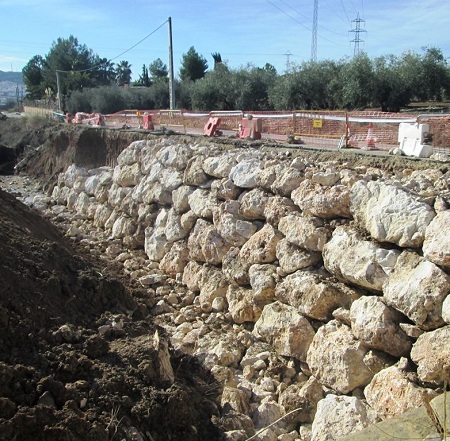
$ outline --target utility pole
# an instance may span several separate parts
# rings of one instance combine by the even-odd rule
[[[174,82],[173,59],[172,34],[172,24],[171,17],[169,17],[168,20],[169,43],[169,94],[170,110],[175,110],[175,95]]]
[[[361,19],[359,16],[359,11],[357,14],[357,18],[351,21],[356,24],[355,25],[354,29],[353,29],[349,31],[355,33],[355,37],[351,42],[355,44],[354,49],[354,56],[356,56],[359,54],[360,50],[359,44],[365,41],[360,38],[360,34],[367,31],[363,29],[361,29],[361,23],[365,23],[365,20]]]
[[[317,60],[317,38],[318,16],[318,0],[314,0],[313,24],[312,33],[311,55],[311,61],[316,62]]]
[[[57,87],[57,91],[58,107],[58,111],[60,111],[62,110],[61,105],[61,96],[60,85],[59,72],[60,71],[56,70]]]

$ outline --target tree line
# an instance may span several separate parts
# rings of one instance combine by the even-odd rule
[[[268,62],[263,68],[250,65],[238,68],[230,68],[218,52],[212,54],[214,68],[208,69],[208,61],[192,47],[182,56],[180,70],[175,82],[176,108],[202,111],[221,110],[288,110],[301,109],[322,110],[378,108],[384,111],[396,112],[414,101],[450,101],[450,69],[442,51],[437,48],[423,48],[420,53],[409,51],[399,56],[387,55],[371,59],[364,52],[353,58],[337,60],[307,61],[293,66],[286,72],[280,73]],[[132,66],[125,60],[115,64],[105,58],[101,58],[71,35],[68,39],[58,39],[45,57],[37,55],[31,58],[22,71],[29,99],[38,99],[54,96],[57,90],[57,71],[64,110],[71,112],[81,111],[88,112],[110,113],[127,108],[140,109],[167,109],[169,105],[168,68],[159,57],[147,66],[143,65],[138,80],[131,82]]]

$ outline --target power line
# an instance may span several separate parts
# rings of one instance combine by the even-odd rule
[[[114,57],[110,59],[106,62],[110,62],[120,57],[129,52],[159,30],[161,28],[169,21],[167,19],[166,21],[135,44],[115,57]],[[103,62],[89,68],[80,70],[73,70],[67,71],[61,70],[57,70],[57,72],[64,73],[70,73],[74,72],[79,73],[90,71],[95,69],[107,63]]]

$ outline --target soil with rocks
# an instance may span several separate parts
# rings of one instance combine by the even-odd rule
[[[157,341],[166,339],[164,332],[153,323],[149,310],[155,302],[121,274],[112,263],[94,258],[80,245],[66,238],[59,229],[17,199],[34,188],[27,178],[10,178],[11,166],[0,168],[0,186],[10,192],[0,191],[0,440],[68,440],[220,440],[220,429],[212,424],[212,418],[221,416],[215,398],[219,394],[218,385],[194,358],[171,351],[170,358],[175,380],[169,382],[161,372]],[[19,161],[26,153],[31,154],[50,136],[60,136],[61,128],[50,124],[42,127],[28,127],[15,118],[0,122],[0,164]],[[3,148],[10,152],[3,156]]]
[[[17,118],[0,121],[0,189],[0,211],[0,390],[0,440],[221,440],[223,431],[232,429],[220,406],[221,386],[196,358],[169,349],[172,375],[167,375],[160,349],[168,346],[168,337],[153,319],[152,310],[158,299],[127,276],[112,259],[96,255],[83,241],[71,240],[63,234],[71,224],[63,218],[58,227],[19,201],[40,188],[51,189],[60,173],[73,163],[82,163],[87,169],[114,164],[117,155],[133,141],[158,136],[137,130],[114,130],[30,121]],[[308,155],[311,161],[336,161],[351,163],[353,167],[374,167],[390,171],[429,168],[430,163],[407,158],[332,151],[306,151],[287,145],[271,145],[265,141],[248,143],[218,137],[214,142],[230,148],[257,149],[276,149],[289,155]],[[189,142],[189,136],[178,136],[178,143]],[[445,164],[434,163],[433,167],[447,171]]]

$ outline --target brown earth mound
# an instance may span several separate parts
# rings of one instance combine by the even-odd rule
[[[161,340],[165,339],[162,330],[153,325],[149,310],[155,299],[146,299],[147,293],[117,278],[115,269],[85,255],[48,222],[11,195],[0,190],[0,440],[91,441],[112,440],[220,440],[220,431],[210,420],[219,416],[219,407],[213,400],[220,392],[214,379],[191,357],[171,352],[170,362],[175,376],[174,381],[168,381],[161,373],[159,356],[152,343],[157,329]]]

